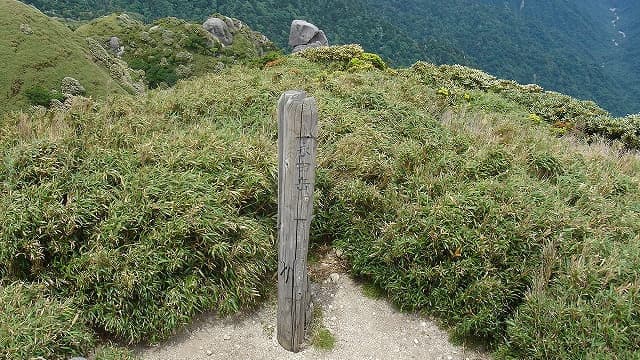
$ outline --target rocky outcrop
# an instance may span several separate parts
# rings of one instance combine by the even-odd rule
[[[224,16],[210,18],[203,24],[203,28],[209,32],[214,39],[224,46],[232,46],[236,37],[242,35],[253,44],[258,54],[261,55],[275,48],[272,42],[264,35],[258,32],[253,31],[244,23],[240,20]]]
[[[224,46],[228,46],[233,44],[233,35],[230,29],[228,24],[221,18],[214,17],[206,20],[202,27],[207,31]]]
[[[124,55],[125,51],[125,47],[123,46],[121,41],[118,37],[114,36],[110,38],[108,45],[111,50],[116,56],[120,58]]]
[[[294,20],[291,25],[289,40],[289,44],[293,49],[293,53],[298,52],[308,48],[325,46],[329,46],[328,40],[324,32],[315,25],[303,20]]]
[[[32,35],[33,33],[33,31],[30,25],[28,24],[24,24],[24,23],[20,25],[20,31],[26,35]]]
[[[61,90],[62,94],[66,97],[74,96],[83,95],[87,92],[86,91],[79,81],[73,78],[69,77],[65,77],[62,81]]]
[[[140,94],[146,92],[146,86],[143,80],[144,78],[144,71],[134,71],[128,67],[127,63],[113,56],[101,45],[99,41],[98,41],[90,37],[86,39],[91,54],[94,60],[109,70],[110,75],[114,79],[125,89],[129,92],[135,94]]]

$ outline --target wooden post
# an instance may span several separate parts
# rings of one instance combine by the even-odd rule
[[[302,91],[287,91],[281,96],[278,106],[278,151],[279,165],[278,188],[278,238],[279,242],[278,281],[277,339],[282,347],[293,352],[298,352],[304,340],[306,327],[310,317],[310,299],[307,266],[307,257],[310,227],[313,207],[313,196],[315,181],[317,125],[317,107],[315,99],[306,97],[306,93]]]

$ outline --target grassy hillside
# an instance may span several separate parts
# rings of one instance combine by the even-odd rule
[[[92,37],[108,48],[111,37],[118,37],[124,53],[122,57],[133,69],[145,71],[145,77],[150,87],[154,88],[162,84],[172,86],[179,80],[216,71],[227,64],[238,62],[250,62],[276,50],[275,45],[261,34],[254,32],[245,25],[233,33],[233,45],[225,47],[217,41],[198,23],[192,23],[176,18],[167,18],[159,19],[150,24],[145,24],[127,15],[112,14],[91,21],[77,28],[75,33],[83,37]]]
[[[202,311],[235,312],[259,301],[272,285],[276,262],[277,165],[275,104],[282,91],[302,88],[318,99],[320,111],[316,209],[312,232],[313,244],[329,243],[345,251],[353,273],[375,283],[402,309],[421,311],[443,320],[457,340],[481,340],[500,358],[635,358],[640,347],[640,187],[640,159],[621,144],[610,146],[582,131],[592,119],[611,119],[593,104],[491,77],[474,69],[418,63],[408,70],[377,69],[357,47],[313,50],[272,62],[264,70],[240,65],[137,98],[120,96],[99,104],[78,97],[71,109],[14,114],[0,122],[0,265],[0,356],[63,358],[90,351],[99,334],[133,343],[164,338]],[[36,303],[47,317],[34,318],[29,310]],[[42,333],[41,328],[65,330]]]
[[[14,0],[0,0],[0,61],[3,73],[0,77],[0,112],[22,108],[30,104],[24,94],[36,85],[48,89],[60,90],[61,82],[64,77],[75,77],[86,89],[88,96],[104,97],[108,94],[121,94],[126,92],[110,75],[109,71],[94,63],[85,40],[77,36],[64,25],[47,17],[34,8]]]

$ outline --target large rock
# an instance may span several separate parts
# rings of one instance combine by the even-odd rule
[[[289,40],[289,45],[293,48],[293,52],[301,51],[307,48],[314,47],[328,46],[329,44],[328,40],[324,32],[315,25],[303,20],[294,20],[291,25]]]
[[[322,46],[328,46],[328,40],[324,32],[325,31],[319,30],[315,35],[309,42],[309,44],[313,44],[318,43]]]
[[[319,31],[318,27],[310,23],[303,20],[294,20],[291,25],[290,33],[289,38],[289,46],[294,47],[300,45],[304,45],[309,44],[311,40]]]
[[[122,45],[121,41],[118,37],[114,36],[112,37],[111,37],[108,44],[111,51],[119,58],[123,56],[125,51],[125,47]]]
[[[213,17],[205,21],[203,28],[209,32],[212,36],[220,41],[223,45],[228,46],[233,43],[233,36],[226,22],[222,19]]]
[[[20,27],[20,31],[26,35],[32,35],[33,33],[33,31],[30,25],[28,24],[21,24]]]
[[[79,81],[70,77],[66,77],[62,79],[61,92],[66,95],[75,96],[80,95],[84,95],[86,91],[84,87],[80,83]]]

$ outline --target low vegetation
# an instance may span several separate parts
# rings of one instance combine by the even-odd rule
[[[335,337],[330,330],[325,327],[323,322],[324,320],[323,312],[321,307],[318,306],[313,308],[313,318],[309,330],[310,342],[313,347],[319,350],[326,351],[332,350],[335,346],[336,341]]]
[[[108,49],[111,37],[117,37],[122,52],[121,56],[132,69],[144,71],[144,76],[150,88],[173,86],[178,80],[218,71],[226,65],[239,62],[249,63],[275,49],[272,43],[250,29],[245,25],[233,34],[233,44],[225,47],[215,39],[203,28],[201,23],[194,23],[173,17],[158,19],[149,25],[127,14],[112,14],[91,21],[77,28],[74,32],[83,37],[92,37]]]
[[[271,281],[276,264],[277,132],[274,107],[282,91],[301,88],[317,98],[321,114],[313,242],[342,249],[354,274],[364,278],[403,309],[421,311],[440,318],[459,341],[484,341],[498,358],[634,358],[640,345],[640,246],[640,163],[629,142],[607,144],[590,134],[589,118],[609,116],[593,105],[511,83],[474,81],[480,74],[464,68],[433,67],[421,63],[409,69],[369,69],[352,72],[345,68],[357,54],[336,64],[330,57],[346,49],[329,48],[321,59],[307,59],[304,55],[275,58],[258,67],[236,66],[139,97],[121,96],[98,103],[78,97],[69,110],[38,110],[6,116],[0,124],[0,265],[1,307],[28,303],[21,289],[29,289],[29,298],[47,304],[53,316],[37,320],[24,311],[1,315],[12,318],[0,324],[28,324],[27,329],[44,320],[60,332],[43,339],[38,345],[61,358],[90,349],[100,334],[131,343],[162,340],[202,311],[234,312],[261,300]],[[32,339],[10,338],[14,350],[32,352]],[[566,131],[559,132],[557,121],[567,121]],[[563,102],[552,110],[541,104]]]

